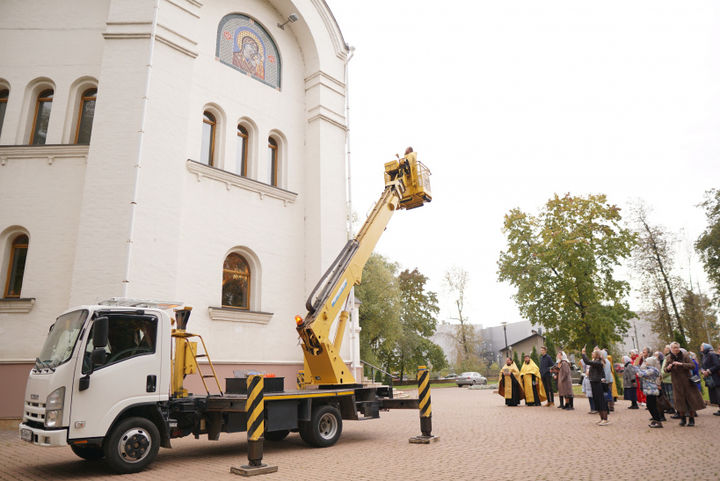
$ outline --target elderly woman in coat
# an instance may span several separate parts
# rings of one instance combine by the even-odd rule
[[[632,402],[628,409],[639,409],[637,401],[637,374],[636,369],[633,365],[630,356],[623,356],[624,367],[623,376],[624,399]]]
[[[561,408],[567,410],[574,410],[574,404],[572,384],[570,364],[567,355],[561,350],[557,355],[557,361],[556,365],[557,371],[557,379],[558,395],[561,400]],[[566,401],[565,402],[564,406],[562,400]]]
[[[690,380],[691,371],[695,366],[688,354],[680,349],[680,345],[676,342],[670,344],[671,350],[666,363],[665,370],[671,373],[675,403],[675,409],[681,417],[680,426],[695,426],[695,421],[696,411],[705,408],[705,404],[700,393],[697,389],[694,382]]]

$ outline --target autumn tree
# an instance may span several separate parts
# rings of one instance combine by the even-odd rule
[[[701,205],[705,210],[708,224],[705,230],[695,243],[695,247],[700,256],[709,281],[713,287],[716,301],[720,301],[720,189],[713,189],[706,192],[705,200]]]
[[[608,203],[605,195],[573,196],[569,195],[552,197],[536,217],[516,208],[505,215],[503,231],[507,240],[507,249],[501,252],[498,264],[499,280],[508,282],[517,289],[514,297],[523,316],[534,324],[542,325],[557,343],[564,346],[578,348],[586,344],[608,346],[618,341],[629,326],[627,320],[632,316],[626,298],[629,291],[629,283],[615,278],[614,269],[630,255],[635,242],[635,235],[621,224],[620,208]]]
[[[675,267],[674,253],[677,241],[673,233],[661,226],[653,224],[650,220],[647,207],[641,203],[633,208],[633,218],[634,228],[637,235],[637,243],[633,253],[631,265],[638,274],[641,282],[641,296],[649,309],[651,325],[656,333],[665,341],[676,340],[686,347],[686,331],[681,313],[681,302],[685,287],[681,278],[674,273]]]
[[[411,270],[404,270],[397,277],[400,294],[400,316],[401,332],[396,341],[396,346],[394,353],[393,369],[398,371],[402,380],[406,372],[415,372],[418,365],[431,364],[433,370],[444,369],[447,364],[444,353],[440,347],[429,340],[437,328],[437,316],[439,312],[437,293],[426,290],[427,277],[415,269]]]
[[[482,368],[480,349],[481,339],[479,329],[469,323],[469,318],[464,314],[465,298],[469,282],[469,273],[460,267],[453,267],[446,272],[444,279],[445,285],[454,301],[457,312],[457,317],[453,319],[458,321],[454,328],[454,336],[456,356],[455,362],[456,368],[461,371],[475,371]]]

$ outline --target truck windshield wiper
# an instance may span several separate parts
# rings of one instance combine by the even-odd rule
[[[55,373],[55,368],[54,368],[49,364],[45,361],[41,360],[40,358],[36,357],[36,368],[39,363],[42,367],[43,367],[48,369]]]

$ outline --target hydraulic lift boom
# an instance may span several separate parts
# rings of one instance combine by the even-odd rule
[[[429,170],[417,160],[417,155],[409,149],[408,153],[403,157],[385,164],[385,189],[356,237],[348,242],[315,287],[308,298],[306,305],[308,312],[305,318],[296,317],[297,329],[301,339],[305,363],[304,380],[306,384],[324,385],[355,384],[356,380],[339,354],[349,312],[343,309],[353,286],[360,283],[364,266],[395,211],[399,209],[413,209],[431,201]],[[339,318],[334,340],[329,338],[332,325],[339,314]]]

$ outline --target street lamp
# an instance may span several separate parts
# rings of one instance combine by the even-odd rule
[[[509,356],[508,345],[507,338],[507,334],[506,329],[507,323],[508,322],[504,321],[500,323],[503,327],[505,344],[505,348],[506,356]]]

